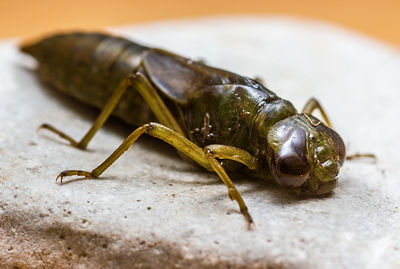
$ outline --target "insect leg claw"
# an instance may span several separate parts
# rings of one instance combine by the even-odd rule
[[[48,124],[44,123],[42,124],[41,125],[37,127],[36,132],[39,132],[41,129],[46,128],[47,128]]]
[[[59,175],[58,173],[58,176],[56,178],[56,182],[57,184],[59,177],[60,179],[60,183],[62,186],[63,182],[62,182],[64,175],[62,171]]]
[[[79,170],[65,170],[58,174],[57,178],[56,176],[56,181],[57,183],[59,178],[60,180],[60,184],[62,184],[63,178],[66,176],[75,176],[73,175],[79,176],[83,176],[83,178],[94,178],[95,176],[90,172]]]
[[[254,223],[253,219],[249,213],[247,209],[247,208],[243,210],[241,210],[241,212],[245,217],[248,223],[248,229],[251,230],[254,225]]]

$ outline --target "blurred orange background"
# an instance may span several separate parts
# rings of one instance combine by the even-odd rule
[[[89,29],[133,23],[139,23],[169,19],[191,18],[224,14],[291,15],[332,22],[374,37],[400,47],[400,1],[396,0],[351,0],[347,1],[339,0],[329,0],[325,1],[319,0],[266,0],[262,1],[254,0],[241,1],[237,0],[204,0],[198,1],[182,0],[160,1],[150,0],[140,1],[118,0],[108,1],[100,0],[96,1],[72,0],[68,1],[36,0],[31,1],[11,0],[0,0],[0,38],[4,38],[20,36],[33,36],[57,30],[74,28]]]

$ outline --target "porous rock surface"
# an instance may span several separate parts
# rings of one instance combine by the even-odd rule
[[[249,231],[235,203],[228,198],[226,188],[215,175],[201,170],[180,159],[170,147],[150,138],[142,138],[98,180],[71,180],[63,185],[54,183],[57,173],[66,169],[92,169],[107,157],[131,130],[114,119],[98,132],[86,152],[73,148],[57,137],[45,131],[37,133],[36,128],[43,122],[52,123],[79,139],[95,119],[97,112],[48,89],[38,81],[31,69],[32,60],[18,52],[16,40],[0,42],[0,267],[35,268],[161,268],[165,267],[210,268],[400,268],[400,187],[399,148],[400,52],[396,49],[361,35],[325,23],[288,18],[227,17],[175,22],[168,22],[114,29],[118,33],[143,43],[168,49],[244,75],[262,77],[269,88],[292,102],[300,109],[309,97],[315,96],[323,103],[334,125],[345,141],[348,152],[372,152],[378,156],[377,164],[366,160],[347,162],[341,170],[339,186],[331,196],[318,199],[298,199],[278,187],[244,177],[235,180],[255,221],[255,228]]]

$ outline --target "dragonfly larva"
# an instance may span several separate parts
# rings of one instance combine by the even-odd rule
[[[197,62],[160,49],[146,47],[123,38],[100,33],[69,33],[50,36],[37,42],[22,45],[20,50],[33,56],[39,63],[38,72],[42,80],[59,90],[89,105],[100,108],[101,112],[91,128],[81,140],[77,141],[49,124],[40,126],[59,135],[74,146],[84,150],[93,136],[111,114],[137,127],[108,158],[92,171],[68,170],[61,172],[57,178],[61,180],[67,176],[82,176],[86,178],[97,178],[135,142],[145,132],[172,145],[183,155],[208,170],[216,173],[227,187],[230,198],[238,203],[241,212],[251,225],[252,220],[244,201],[227,173],[239,170],[255,177],[275,181],[279,184],[300,194],[320,195],[331,192],[337,184],[337,176],[345,158],[345,147],[341,138],[333,129],[324,111],[316,99],[311,98],[299,113],[290,102],[281,98],[255,80]],[[320,110],[324,123],[313,116],[312,112],[316,109]]]

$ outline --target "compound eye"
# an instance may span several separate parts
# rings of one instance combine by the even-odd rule
[[[276,180],[281,184],[285,186],[295,188],[299,187],[306,181],[309,176],[311,169],[311,167],[307,157],[306,136],[305,130],[301,129],[297,129],[292,133],[290,137],[278,153],[275,159],[274,166],[273,170],[275,175]]]

